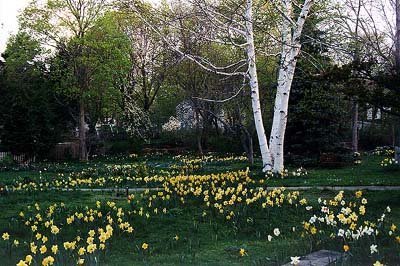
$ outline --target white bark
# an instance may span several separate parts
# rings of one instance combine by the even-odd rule
[[[247,49],[246,49],[248,61],[248,70],[249,82],[251,93],[252,108],[256,130],[258,138],[259,144],[263,165],[263,170],[264,172],[268,171],[272,169],[272,165],[271,154],[269,150],[267,139],[265,132],[263,121],[260,101],[259,94],[259,88],[257,75],[255,51],[253,30],[252,9],[252,0],[246,0],[246,11],[245,15],[246,25],[246,33]]]
[[[313,3],[313,0],[306,0],[295,25],[293,27],[290,19],[292,18],[292,0],[282,0],[284,8],[283,14],[282,35],[282,58],[278,76],[278,83],[274,111],[274,116],[270,140],[270,146],[272,151],[273,163],[273,172],[278,173],[282,172],[284,169],[284,141],[287,122],[289,96],[297,62],[297,58],[301,48],[300,39],[305,21]]]
[[[208,23],[210,23],[222,32],[226,32],[231,45],[242,48],[246,48],[246,62],[248,66],[246,73],[241,71],[244,65],[242,60],[226,66],[219,66],[215,65],[206,58],[186,53],[180,50],[179,45],[170,40],[161,32],[147,21],[133,5],[132,8],[136,11],[136,15],[146,23],[153,31],[157,33],[166,44],[174,51],[181,56],[194,62],[205,70],[219,75],[230,76],[243,76],[248,78],[251,91],[251,100],[255,126],[257,133],[262,160],[264,172],[272,170],[272,160],[267,138],[264,127],[261,108],[256,63],[253,26],[252,0],[246,0],[246,3],[243,17],[239,16],[239,18],[244,19],[244,23],[239,22],[216,11],[205,2],[194,0],[192,2],[203,12]],[[240,44],[233,42],[232,33],[245,37],[246,42]],[[223,100],[219,100],[201,99],[213,102],[225,102],[239,95],[240,90],[235,95]],[[230,44],[225,42],[223,44]]]
[[[270,137],[270,145],[271,155],[274,162],[277,150],[276,139],[279,138],[279,128],[280,116],[278,115],[281,109],[282,91],[285,86],[286,82],[286,69],[289,64],[289,58],[291,43],[291,28],[289,19],[291,16],[292,11],[291,8],[291,0],[287,0],[283,2],[286,14],[283,15],[288,18],[283,18],[282,27],[282,44],[281,59],[278,76],[277,84],[277,91],[275,99],[274,110],[273,122]]]

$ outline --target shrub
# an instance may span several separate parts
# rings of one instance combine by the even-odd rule
[[[0,161],[0,168],[3,169],[9,168],[15,166],[16,164],[11,155],[7,155],[1,160]]]

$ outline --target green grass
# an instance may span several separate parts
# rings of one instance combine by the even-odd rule
[[[293,177],[282,179],[274,179],[267,181],[271,186],[275,185],[280,186],[362,186],[400,185],[400,169],[396,170],[388,169],[378,166],[383,158],[382,156],[364,156],[362,164],[333,169],[325,169],[321,168],[307,169],[309,173],[307,177]]]
[[[290,211],[283,213],[271,213],[269,220],[260,221],[266,223],[265,227],[260,225],[241,230],[237,230],[230,224],[218,219],[201,218],[199,209],[190,206],[176,210],[167,216],[156,216],[146,219],[137,218],[132,221],[136,232],[133,237],[120,237],[112,241],[110,250],[102,256],[100,265],[226,265],[281,265],[289,260],[289,256],[304,255],[318,248],[332,248],[337,250],[341,248],[327,243],[318,247],[312,246],[307,239],[300,238],[298,234],[291,233],[290,228],[295,225],[300,231],[301,222],[304,216]],[[1,233],[5,231],[22,238],[29,239],[29,235],[24,235],[18,229],[13,232],[10,222],[16,215],[28,205],[39,201],[43,205],[64,202],[70,207],[94,206],[96,200],[115,200],[118,205],[128,207],[125,199],[117,199],[109,193],[104,194],[69,192],[42,192],[35,194],[11,194],[0,197],[0,207],[3,211],[0,215],[0,223]],[[400,207],[397,203],[400,199],[400,192],[368,192],[365,196],[369,198],[368,212],[380,214],[387,205],[392,206],[392,221],[400,225]],[[258,232],[258,228],[266,227],[272,230],[276,226],[280,227],[283,235],[278,239],[268,243],[266,232]],[[14,265],[18,258],[27,254],[14,249],[10,256],[0,256],[0,265]],[[303,194],[309,199],[315,202],[319,196],[333,196],[332,192],[309,191]],[[150,248],[148,254],[144,256],[138,251],[143,242],[149,243]],[[238,257],[237,250],[244,247],[249,255],[242,257]],[[360,262],[348,261],[348,265],[365,265]],[[180,236],[178,242],[173,239],[174,235]]]
[[[307,177],[296,177],[290,176],[283,179],[273,178],[267,181],[265,185],[272,186],[369,186],[400,185],[400,169],[392,169],[384,168],[379,165],[384,156],[364,156],[361,164],[357,165],[353,165],[330,169],[328,168],[313,168],[307,169],[308,173]],[[11,185],[16,179],[21,180],[25,179],[38,180],[41,178],[50,180],[56,177],[58,173],[71,174],[90,168],[95,169],[90,171],[95,176],[106,176],[110,174],[102,170],[105,165],[109,165],[114,163],[121,164],[134,164],[137,162],[146,162],[150,169],[156,173],[161,170],[169,170],[170,165],[174,163],[171,156],[159,157],[134,160],[124,159],[118,162],[114,158],[100,161],[98,160],[87,163],[81,163],[73,162],[66,165],[60,164],[52,165],[47,163],[37,168],[43,170],[40,175],[39,170],[7,171],[0,171],[0,184]],[[230,171],[235,171],[243,169],[250,166],[245,162],[235,162],[231,163],[223,162],[213,162],[207,164],[201,169],[194,172],[194,174],[206,174]],[[264,175],[260,170],[260,161],[256,160],[255,165],[250,167],[252,175],[256,178],[260,179],[264,179]],[[295,171],[297,167],[289,166],[289,172]],[[146,185],[129,184],[130,187],[145,186]],[[153,186],[160,186],[160,184],[154,184]]]
[[[189,202],[184,205],[177,204],[165,215],[153,215],[148,219],[133,215],[130,221],[135,229],[134,235],[117,237],[111,241],[111,247],[101,257],[101,265],[264,265],[281,265],[288,262],[291,256],[301,256],[319,249],[331,249],[341,251],[342,246],[337,243],[324,240],[312,242],[307,238],[300,238],[301,222],[309,218],[305,212],[295,208],[273,208],[266,213],[260,212],[247,214],[251,218],[247,224],[233,225],[222,217],[210,215],[202,216],[203,208]],[[106,192],[100,193],[71,191],[66,192],[49,190],[44,192],[12,192],[0,195],[0,234],[7,232],[21,240],[21,248],[12,250],[11,254],[5,251],[4,242],[0,240],[0,265],[13,265],[29,251],[22,241],[30,242],[31,234],[15,223],[19,212],[28,206],[38,202],[42,205],[47,205],[64,202],[70,209],[88,207],[94,207],[97,200],[105,201],[112,200],[125,209],[130,208],[125,198]],[[382,156],[365,156],[361,165],[349,166],[336,169],[308,169],[309,175],[305,177],[291,177],[284,179],[270,179],[266,184],[270,186],[295,186],[400,185],[400,172],[387,170],[379,166]],[[66,166],[60,165],[56,166],[47,165],[46,170],[39,174],[39,169],[27,171],[0,171],[0,183],[11,185],[15,178],[28,178],[34,180],[42,178],[50,179],[61,172],[68,173],[111,163],[133,163],[128,158],[120,161],[98,161],[85,164],[73,163]],[[379,217],[387,205],[392,207],[391,221],[400,226],[400,191],[381,191],[379,192],[364,192],[368,200],[367,214],[374,218]],[[246,168],[247,164],[242,161],[232,163],[209,163],[195,173],[204,174],[238,170]],[[332,197],[338,192],[310,190],[301,193],[315,206],[319,197]],[[393,243],[387,242],[379,250],[392,262],[400,261],[399,252],[393,252]],[[167,169],[171,162],[171,157],[161,158],[147,158],[147,163],[153,167]],[[374,262],[366,252],[365,256],[352,257],[343,265],[370,265]],[[267,236],[276,227],[280,227],[282,234],[279,238],[269,243]],[[258,171],[260,161],[252,169],[252,173],[255,178],[264,179],[263,175]],[[151,245],[147,254],[140,253],[140,246],[145,242]],[[238,248],[245,248],[248,256],[238,257]],[[180,236],[178,242],[172,238],[176,235]],[[292,227],[296,227],[296,233],[291,232]],[[72,237],[77,232],[70,232]]]

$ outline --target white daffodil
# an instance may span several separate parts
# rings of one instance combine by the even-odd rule
[[[378,252],[377,245],[373,244],[370,246],[370,250],[371,254],[376,253]]]
[[[298,265],[300,262],[300,257],[296,256],[295,257],[291,257],[290,256],[291,260],[290,264],[293,265]]]

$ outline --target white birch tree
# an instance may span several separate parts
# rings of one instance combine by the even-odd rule
[[[153,26],[149,24],[152,29],[160,34],[169,47],[179,55],[198,64],[202,68],[218,75],[230,77],[235,76],[242,76],[249,86],[254,120],[256,130],[263,164],[263,171],[268,171],[272,169],[272,162],[262,116],[262,112],[260,100],[259,85],[257,76],[256,55],[254,40],[253,23],[253,0],[248,0],[235,6],[236,10],[241,10],[241,13],[234,13],[227,15],[218,10],[221,3],[214,3],[215,5],[203,0],[194,0],[189,2],[192,8],[196,10],[196,18],[201,23],[207,26],[208,30],[207,34],[203,31],[201,35],[194,31],[193,34],[210,42],[232,47],[235,49],[242,49],[245,53],[245,58],[231,64],[220,66],[215,65],[206,58],[185,52],[183,52],[176,39],[165,36],[157,29]],[[217,102],[224,102],[237,96],[243,87],[227,99],[212,100],[210,99],[202,99]],[[182,24],[176,23],[176,18],[166,23],[172,28],[179,28]],[[137,6],[129,6],[142,20],[147,21],[140,13]],[[189,14],[174,14],[183,17],[191,15]]]
[[[284,169],[284,142],[288,111],[288,107],[290,91],[296,67],[297,59],[301,49],[301,42],[300,40],[305,22],[308,15],[313,4],[314,0],[306,0],[303,5],[296,21],[294,19],[293,4],[294,6],[293,0],[281,0],[281,8],[277,5],[276,7],[282,15],[282,46],[281,61],[279,69],[277,92],[275,100],[273,121],[270,138],[271,155],[273,159],[273,173],[281,173]]]
[[[268,171],[272,169],[272,160],[271,153],[268,146],[267,138],[265,132],[260,102],[260,97],[258,81],[257,75],[256,60],[255,47],[254,43],[253,20],[252,4],[252,0],[246,0],[246,11],[245,15],[246,27],[245,33],[247,44],[246,50],[247,52],[248,70],[249,86],[250,84],[251,94],[252,108],[254,119],[255,126],[257,133],[259,144],[263,165],[263,171]]]
[[[217,66],[205,58],[182,51],[174,39],[163,35],[157,28],[151,28],[159,34],[172,50],[182,57],[197,63],[203,69],[219,75],[228,76],[242,75],[250,88],[252,111],[260,149],[264,172],[272,170],[277,173],[282,172],[284,166],[283,155],[283,147],[287,118],[289,94],[301,45],[300,39],[305,21],[313,4],[314,0],[306,0],[302,6],[292,0],[279,0],[268,2],[264,5],[273,4],[282,17],[282,42],[278,42],[281,47],[281,61],[278,80],[278,85],[274,111],[273,125],[269,143],[265,131],[260,100],[259,82],[257,77],[256,54],[254,27],[253,0],[235,1],[224,2],[220,1],[193,0],[187,2],[196,9],[194,13],[198,21],[208,26],[208,32],[204,33],[204,27],[201,35],[194,31],[195,36],[207,40],[211,43],[216,43],[244,50],[245,59],[223,66]],[[202,99],[217,102],[225,102],[239,95],[241,89],[226,99],[220,100]],[[146,21],[137,6],[128,5],[142,20]],[[173,28],[178,28],[182,26],[176,23],[176,17],[166,22]],[[294,17],[293,6],[300,7],[300,12],[296,20]],[[189,16],[194,14],[184,14],[181,16]],[[277,39],[274,35],[271,39]],[[273,36],[272,32],[267,34]],[[271,153],[270,146],[273,148]]]

